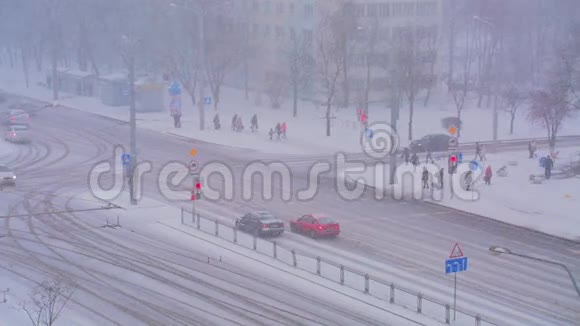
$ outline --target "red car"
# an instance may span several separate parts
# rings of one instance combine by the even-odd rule
[[[340,226],[337,222],[330,218],[326,216],[317,214],[309,214],[303,216],[296,220],[290,221],[290,227],[292,232],[301,233],[306,234],[313,238],[324,237],[335,237],[339,235],[340,231]]]

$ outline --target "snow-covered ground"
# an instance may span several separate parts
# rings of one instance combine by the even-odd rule
[[[543,175],[543,169],[539,165],[538,159],[528,159],[526,152],[488,154],[485,161],[479,164],[483,170],[491,165],[494,174],[491,185],[485,185],[481,169],[474,173],[476,179],[473,192],[459,189],[459,178],[455,185],[453,197],[449,184],[446,159],[435,163],[445,169],[445,182],[443,194],[438,188],[432,192],[422,190],[420,185],[421,179],[422,165],[416,169],[403,165],[401,169],[410,169],[419,185],[414,187],[411,178],[405,178],[401,187],[393,188],[388,186],[388,166],[382,166],[385,177],[369,168],[365,172],[347,171],[347,178],[373,187],[378,192],[385,192],[397,196],[395,190],[401,190],[400,194],[408,198],[422,199],[431,203],[487,217],[510,224],[526,227],[549,234],[578,241],[580,236],[580,177],[560,178],[557,175],[563,167],[572,163],[580,164],[580,148],[561,149],[556,160],[552,179],[543,181],[540,185],[530,182],[530,175]],[[500,177],[496,171],[503,166],[507,166],[508,176]],[[548,151],[538,151],[538,157],[547,156]],[[459,168],[469,169],[468,162]]]
[[[2,160],[10,156],[17,151],[17,146],[8,142],[7,142],[2,139],[1,141],[0,139],[0,165],[2,162]]]
[[[292,267],[249,250],[245,250],[225,241],[208,240],[210,236],[204,236],[179,223],[179,209],[173,208],[155,200],[143,199],[138,207],[130,207],[126,192],[114,202],[124,207],[122,211],[116,210],[106,211],[103,215],[103,221],[90,220],[95,227],[106,223],[105,216],[110,218],[109,222],[116,223],[115,217],[120,215],[121,228],[108,232],[104,229],[94,228],[100,235],[109,238],[119,246],[134,246],[136,240],[168,245],[175,251],[190,250],[191,255],[210,259],[209,264],[226,269],[235,268],[261,279],[265,286],[270,282],[275,282],[278,289],[286,288],[293,289],[291,293],[301,293],[313,301],[328,304],[336,311],[346,311],[359,316],[385,324],[404,325],[441,325],[443,324],[396,305],[385,305],[384,301],[361,293],[322,278],[313,278],[311,274]],[[1,273],[0,278],[0,291],[3,291],[2,285],[9,284],[10,290],[5,304],[0,302],[0,325],[23,325],[29,322],[25,313],[21,308],[21,303],[28,299],[28,294],[32,291],[31,283],[22,278],[25,274]],[[130,279],[133,281],[144,282],[151,291],[146,294],[152,297],[157,290],[173,300],[186,300],[200,308],[214,309],[219,314],[219,308],[214,307],[208,302],[199,301],[197,297],[190,297],[143,275],[141,280]],[[57,324],[70,325],[102,325],[81,312],[83,309],[76,300],[66,307]],[[104,275],[109,275],[108,283],[117,282],[117,277],[124,279],[133,274],[100,261],[91,268],[101,270]],[[90,194],[77,194],[71,205],[79,208],[94,200]],[[187,270],[192,276],[219,286],[223,280],[191,270]],[[222,321],[217,320],[215,324],[236,324],[224,322],[229,319],[243,321],[242,317],[229,313],[221,315]],[[303,303],[288,302],[279,308],[281,312],[294,309]],[[229,289],[243,295],[248,291],[241,284],[231,285]],[[122,320],[131,320],[124,316],[116,316],[112,311],[107,317],[123,325]],[[263,300],[258,296],[253,296],[246,299],[257,302]],[[184,269],[185,265],[173,264],[177,272]],[[280,303],[271,301],[264,304],[271,308]],[[303,319],[302,323],[308,325],[317,323]],[[103,307],[95,306],[94,310],[103,313]],[[120,282],[118,286],[125,288],[127,284]],[[184,264],[190,258],[183,256]],[[324,313],[321,309],[319,317],[323,318]],[[91,263],[89,258],[87,262],[77,262],[81,264]],[[82,290],[78,289],[77,294],[81,296]],[[44,251],[39,247],[35,251]],[[277,294],[283,297],[285,292]],[[277,289],[271,289],[275,294]]]
[[[168,112],[165,107],[162,112],[138,113],[138,126],[166,133],[171,133],[213,143],[256,150],[264,153],[285,154],[327,154],[339,151],[352,152],[361,152],[360,139],[361,127],[356,118],[355,108],[343,109],[333,112],[332,129],[332,136],[325,137],[324,107],[303,100],[299,103],[298,118],[292,118],[291,100],[286,100],[280,109],[270,109],[268,96],[251,93],[247,100],[241,90],[224,87],[219,112],[222,130],[213,130],[213,119],[216,112],[210,107],[206,107],[206,131],[199,131],[199,115],[197,107],[193,107],[187,94],[182,95],[183,107],[182,129],[174,128]],[[420,103],[416,104],[414,123],[414,139],[419,138],[427,134],[445,132],[440,121],[443,117],[455,116],[454,105],[444,96],[434,96],[429,106],[425,107]],[[4,68],[0,73],[0,89],[34,98],[51,102],[52,92],[39,84],[45,78],[42,74],[32,74],[30,87],[26,88],[21,70]],[[471,103],[463,112],[463,121],[464,125],[460,141],[466,142],[492,140],[492,109],[478,109]],[[63,93],[59,104],[69,107],[125,121],[129,118],[128,107],[109,107],[102,104],[98,98],[80,97]],[[545,137],[544,130],[532,125],[525,119],[525,109],[522,108],[517,118],[514,135],[509,135],[509,115],[501,111],[499,130],[500,139]],[[288,139],[282,142],[270,141],[267,132],[279,122],[286,122],[288,126]],[[389,110],[379,105],[370,108],[369,122],[388,122],[390,118]],[[398,125],[401,145],[407,144],[408,126],[408,113],[405,107],[400,113]],[[580,134],[579,116],[575,115],[564,123],[560,135]],[[230,127],[233,114],[241,115],[246,129],[239,134],[232,132]],[[250,117],[257,112],[260,130],[256,133],[250,133]],[[165,98],[165,103],[169,103],[169,99]]]

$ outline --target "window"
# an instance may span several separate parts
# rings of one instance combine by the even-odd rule
[[[414,15],[415,7],[415,3],[404,3],[403,8],[403,15],[408,17]]]
[[[389,11],[389,3],[379,3],[378,6],[378,13],[379,17],[389,17],[390,12]]]
[[[264,14],[269,14],[270,12],[271,1],[267,0],[266,2],[265,0],[264,7]]]
[[[305,4],[304,7],[304,16],[307,17],[313,17],[314,13],[314,8],[313,4]]]
[[[269,25],[265,25],[264,28],[264,36],[265,38],[269,38],[270,36],[270,27]]]
[[[258,1],[254,0],[253,3],[253,10],[255,13],[259,13],[260,9],[260,6]]]
[[[313,39],[313,34],[312,30],[308,29],[304,29],[303,32],[303,38],[306,43],[312,43]]]
[[[254,36],[258,36],[259,32],[259,25],[255,23],[252,26],[252,33]]]
[[[437,3],[431,1],[429,2],[421,2],[417,3],[417,5],[416,12],[417,16],[429,16],[436,15],[437,11]]]
[[[369,17],[377,17],[378,13],[378,4],[376,3],[369,3],[371,4],[367,4],[367,12],[366,16]]]
[[[283,39],[284,37],[284,28],[280,26],[277,26],[276,29],[276,39],[279,40]]]
[[[276,10],[277,14],[283,14],[284,12],[284,4],[282,2],[278,2],[276,5]]]
[[[365,8],[364,4],[354,4],[353,7],[353,13],[355,17],[363,17],[365,14]]]
[[[399,2],[395,3],[393,3],[391,8],[392,10],[391,15],[392,13],[392,16],[398,17],[402,15],[402,6],[403,4]]]
[[[296,37],[296,33],[294,27],[289,27],[289,34],[291,39],[294,40]]]
[[[289,10],[290,14],[294,14],[295,12],[295,6],[293,2],[292,1],[289,5]]]

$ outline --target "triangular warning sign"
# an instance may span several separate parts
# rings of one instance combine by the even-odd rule
[[[456,258],[463,257],[463,253],[459,245],[459,243],[455,243],[455,244],[450,255],[450,258]]]

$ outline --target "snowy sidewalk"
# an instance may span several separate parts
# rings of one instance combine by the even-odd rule
[[[199,131],[199,115],[197,107],[193,106],[187,94],[182,94],[183,108],[182,128],[176,130],[165,107],[162,112],[137,113],[137,123],[139,127],[212,143],[249,149],[272,154],[331,154],[339,151],[361,153],[361,125],[357,120],[354,108],[338,110],[332,113],[332,136],[326,137],[324,108],[307,101],[300,101],[297,118],[292,117],[291,101],[287,99],[279,109],[270,109],[268,96],[252,93],[247,100],[241,90],[224,87],[218,112],[222,128],[218,130],[213,129],[213,120],[216,113],[211,107],[206,107],[205,124],[206,130]],[[437,99],[435,96],[428,107],[417,105],[415,110],[414,129],[414,138],[417,139],[427,134],[438,133],[446,133],[440,122],[442,118],[456,115],[452,104],[445,99]],[[31,75],[30,87],[26,89],[22,72],[18,69],[11,70],[4,67],[0,72],[0,89],[39,100],[51,102],[52,94],[50,90],[38,84],[44,79],[41,74]],[[492,139],[492,116],[490,110],[471,108],[469,106],[463,113],[463,126],[461,142],[485,141]],[[127,122],[129,116],[128,107],[110,107],[103,104],[95,97],[76,97],[63,93],[59,104],[68,107]],[[516,134],[509,135],[508,116],[504,112],[500,112],[500,127],[499,134],[501,139],[516,139],[536,137],[544,137],[544,132],[525,121],[525,110],[522,109],[516,121]],[[286,122],[288,126],[288,139],[282,141],[269,141],[268,131],[278,123]],[[369,123],[378,122],[389,122],[390,112],[381,105],[369,108]],[[401,146],[407,146],[408,124],[408,114],[405,104],[400,113],[399,128]],[[565,122],[560,135],[569,135],[580,134],[580,125],[576,116]],[[233,132],[230,127],[233,114],[241,115],[246,129],[240,133]],[[258,114],[259,131],[253,134],[249,129],[251,116]],[[167,93],[164,103],[169,103],[169,97]]]
[[[447,169],[447,162],[443,160],[435,163],[445,169],[445,183],[443,193],[438,188],[432,191],[423,191],[420,186],[414,186],[410,176],[405,178],[403,184],[398,188],[406,199],[415,198],[434,204],[478,215],[575,241],[580,241],[580,177],[559,178],[557,174],[563,167],[572,162],[580,163],[580,148],[562,150],[555,161],[554,176],[549,180],[545,180],[540,184],[534,184],[529,179],[531,175],[543,175],[543,170],[539,165],[538,159],[527,159],[527,152],[488,154],[487,161],[481,162],[482,171],[490,164],[494,174],[491,185],[484,185],[483,172],[475,173],[474,191],[456,190],[455,197],[451,194]],[[395,189],[388,184],[388,166],[384,165],[384,178],[368,168],[366,172],[346,171],[346,181],[360,183],[371,187],[378,193],[386,193],[386,196],[395,196],[398,200]],[[422,165],[412,172],[416,182],[421,183]],[[497,176],[497,169],[507,165],[508,177]],[[539,157],[547,155],[546,151],[539,151]],[[463,169],[469,169],[467,162]]]

